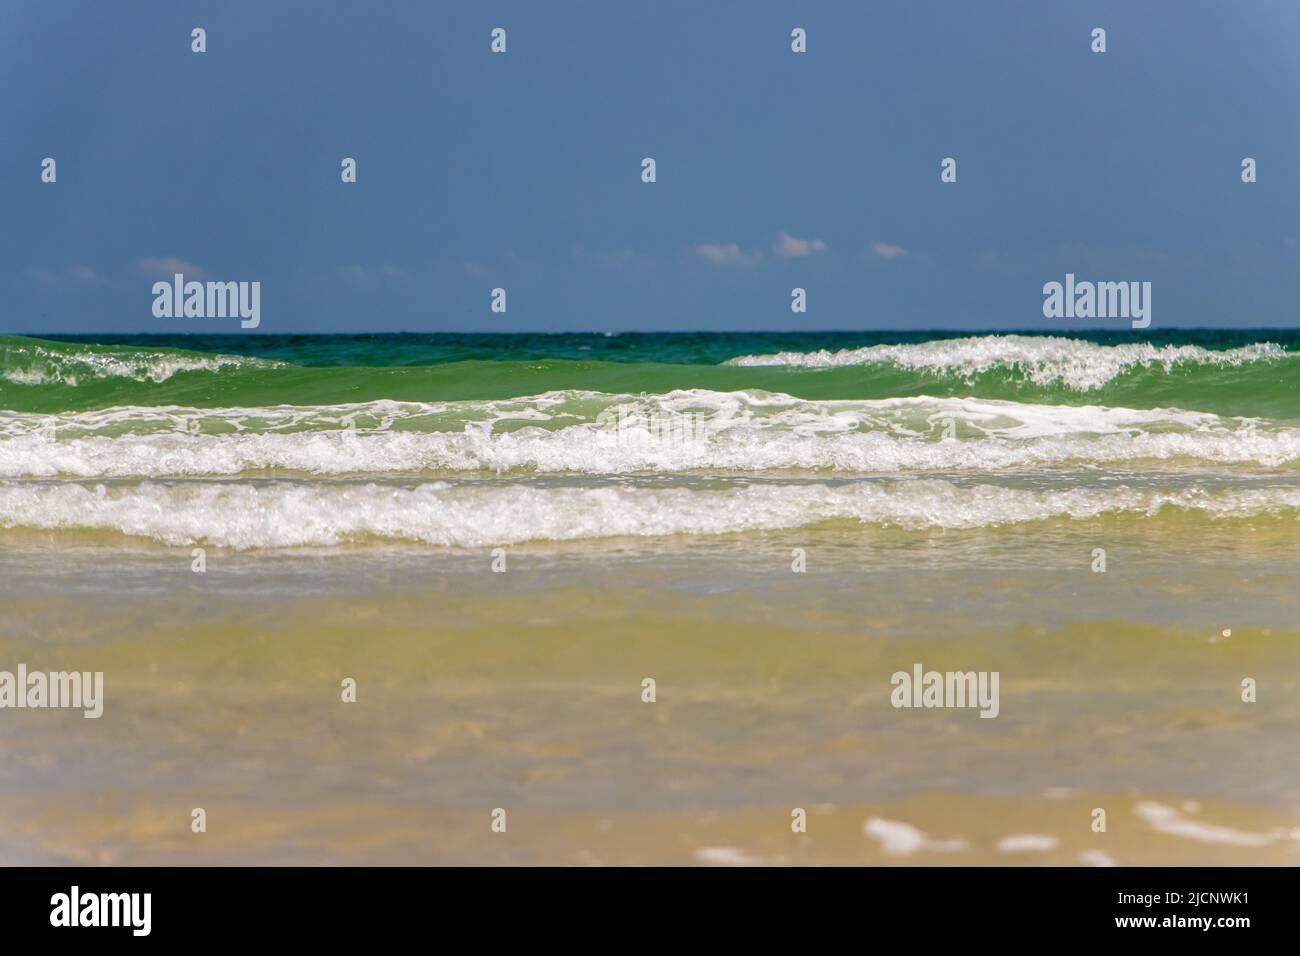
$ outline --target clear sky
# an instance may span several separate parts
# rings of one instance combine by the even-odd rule
[[[240,331],[230,319],[154,319],[151,283],[181,260],[189,277],[262,282],[262,332],[772,329],[1043,328],[1042,284],[1065,278],[1151,281],[1153,326],[1296,326],[1300,317],[1300,3],[1295,0],[1034,1],[905,0],[560,2],[268,0],[5,0],[0,6],[0,284],[3,332]],[[790,289],[807,288],[808,313],[790,313]],[[357,158],[358,183],[340,182],[340,160]],[[490,312],[490,289],[507,288],[508,312]],[[1258,160],[1258,183],[1241,183],[1242,157]],[[207,53],[191,53],[191,28],[207,29]],[[808,53],[790,51],[792,28],[807,29]],[[957,159],[957,183],[940,182],[942,158]],[[507,29],[507,53],[490,52],[490,31]],[[1107,29],[1107,53],[1090,51],[1092,28]],[[40,182],[43,158],[57,159],[57,183]],[[641,159],[656,159],[657,183],[641,182]]]

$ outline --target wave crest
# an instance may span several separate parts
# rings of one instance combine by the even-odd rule
[[[977,377],[999,369],[1010,372],[1039,387],[1062,386],[1077,391],[1097,390],[1130,370],[1160,367],[1167,374],[1177,367],[1193,365],[1234,367],[1252,362],[1281,360],[1289,355],[1279,344],[1256,343],[1219,352],[1192,345],[1160,346],[1144,343],[1105,345],[1059,337],[1039,337],[1015,335],[990,335],[940,340],[916,344],[886,344],[836,351],[792,352],[736,357],[725,364],[744,367],[786,366],[808,368],[835,368],[848,366],[891,365],[901,369],[962,377],[969,383]]]
[[[374,484],[305,483],[147,482],[128,486],[28,483],[0,485],[0,528],[111,530],[176,546],[203,544],[240,549],[338,545],[375,539],[464,547],[633,536],[706,535],[789,529],[835,521],[917,530],[986,528],[1056,519],[1088,520],[1107,515],[1155,515],[1171,509],[1192,512],[1214,519],[1295,516],[1300,506],[1300,489],[1293,487],[1163,490],[1120,484],[1113,487],[1039,490],[991,485],[963,485],[935,478],[886,482],[745,484],[723,488],[650,487],[622,484],[599,487],[548,487],[512,482],[429,482],[410,487]]]
[[[1096,466],[1139,461],[1211,462],[1274,469],[1300,461],[1300,428],[1285,424],[1175,409],[1141,409],[1033,404],[969,398],[808,401],[777,393],[687,390],[646,397],[585,392],[555,392],[514,400],[431,403],[376,402],[334,406],[275,406],[248,409],[122,408],[55,415],[0,413],[0,478],[71,476],[81,478],[192,477],[278,472],[324,475],[477,471],[607,474],[787,470],[869,473],[1029,469],[1052,465]]]
[[[241,367],[274,368],[285,364],[270,360],[250,357],[184,352],[180,350],[139,349],[105,346],[82,346],[3,336],[0,340],[0,379],[19,385],[63,385],[75,387],[87,379],[123,379],[160,384],[178,373],[198,371],[217,372],[225,368]]]

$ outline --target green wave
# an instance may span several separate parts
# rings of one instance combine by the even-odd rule
[[[784,361],[788,364],[685,364],[677,362],[588,360],[549,356],[504,360],[458,359],[456,348],[444,349],[445,362],[422,365],[305,365],[261,355],[238,355],[173,348],[63,342],[0,336],[0,409],[32,413],[66,412],[121,406],[181,406],[201,408],[328,405],[387,399],[418,402],[513,398],[560,390],[655,394],[690,388],[726,392],[749,389],[784,393],[807,400],[866,399],[921,396],[990,398],[1037,404],[1104,405],[1137,408],[1176,407],[1228,415],[1288,420],[1300,418],[1300,354],[1274,345],[1240,355],[1190,346],[1130,361],[1125,345],[1103,345],[1075,339],[987,336],[899,346],[900,354],[877,359],[873,352],[860,362],[832,355],[827,367],[809,367],[801,358],[731,357],[733,362]],[[979,352],[976,364],[960,357],[957,349]]]

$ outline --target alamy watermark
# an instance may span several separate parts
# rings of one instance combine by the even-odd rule
[[[155,297],[152,312],[156,318],[214,318],[239,317],[241,328],[256,329],[260,323],[260,281],[199,282],[194,280],[186,282],[182,273],[176,273],[172,283],[158,281],[153,284],[152,292]]]
[[[893,674],[890,682],[894,689],[891,693],[891,705],[896,708],[952,708],[979,707],[981,718],[996,718],[1000,712],[999,693],[1000,672],[975,671],[953,672],[923,671],[921,663],[914,663],[912,672],[898,671]]]
[[[28,672],[26,664],[19,663],[15,672],[0,671],[0,709],[81,708],[86,718],[99,718],[103,712],[103,672]]]
[[[1151,281],[1107,282],[1076,281],[1074,273],[1067,273],[1064,284],[1054,281],[1046,283],[1042,290],[1044,296],[1043,315],[1048,318],[1115,318],[1130,319],[1132,328],[1145,329],[1151,325],[1151,297],[1152,285]]]
[[[700,445],[706,442],[709,436],[708,417],[703,413],[682,413],[667,411],[646,412],[625,406],[604,409],[595,419],[596,426],[601,430],[615,435],[617,444],[624,447],[664,446],[673,447],[687,447]]]
[[[129,927],[135,937],[148,936],[151,931],[151,893],[103,893],[81,892],[79,886],[73,885],[68,893],[56,893],[51,898],[50,925],[54,927]]]

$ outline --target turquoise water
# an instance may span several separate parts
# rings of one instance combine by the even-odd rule
[[[1123,333],[1075,335],[964,335],[937,333],[702,333],[518,335],[172,336],[102,336],[51,341],[0,336],[0,409],[53,412],[127,405],[254,406],[277,404],[315,405],[388,399],[402,401],[475,400],[527,396],[562,390],[654,395],[687,388],[725,392],[755,388],[812,400],[963,396],[1051,404],[1099,404],[1140,408],[1167,406],[1237,415],[1300,418],[1300,339],[1293,330],[1165,331],[1144,337]]]
[[[639,862],[1293,864],[1300,852],[1300,772],[1292,755],[1300,692],[1300,377],[1295,334],[1269,331],[1090,337],[902,334],[233,337],[0,342],[0,661],[105,672],[107,703],[102,720],[24,710],[0,745],[0,855],[10,862]],[[914,667],[999,672],[1003,696],[996,721],[962,710],[894,710],[890,674]],[[881,835],[910,828],[950,849],[892,853]],[[790,840],[790,807],[810,809],[810,839]],[[508,842],[485,826],[491,807],[510,808]],[[203,805],[215,823],[196,841],[189,809]],[[342,678],[358,681],[359,704],[339,701]],[[1094,807],[1111,815],[1107,835],[1089,829]],[[1243,677],[1259,680],[1259,703],[1241,699]],[[640,699],[644,677],[659,681],[655,705]],[[1028,834],[1040,851],[1008,851]]]
[[[313,335],[236,334],[208,335],[110,334],[48,336],[49,340],[88,345],[125,346],[141,350],[178,349],[262,357],[304,366],[360,366],[428,365],[471,360],[505,362],[549,359],[696,365],[715,365],[739,356],[787,351],[845,350],[883,344],[912,344],[1008,333],[897,331],[574,333],[536,334],[448,333],[404,333]],[[1192,345],[1221,351],[1256,343],[1275,343],[1288,351],[1300,351],[1300,329],[1151,329],[1140,332],[1110,331],[1031,332],[1014,333],[1029,338],[1062,337],[1103,346],[1147,343],[1157,346]]]
[[[1075,336],[893,333],[111,337],[105,342],[0,338],[0,528],[115,532],[178,547],[199,542],[242,549],[333,545],[379,540],[459,547],[582,539],[765,532],[829,522],[916,530],[990,528],[1053,520],[1087,522],[1108,516],[1294,522],[1300,511],[1300,362],[1296,335],[1271,330]]]

